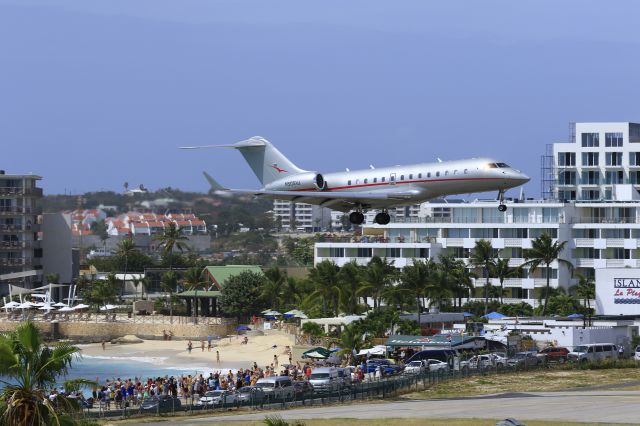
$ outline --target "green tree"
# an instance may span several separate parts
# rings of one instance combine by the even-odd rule
[[[129,237],[122,240],[117,246],[116,253],[116,257],[120,259],[124,259],[124,274],[121,287],[119,296],[121,301],[124,292],[126,280],[128,269],[128,262],[130,257],[137,249],[134,242],[132,238]]]
[[[355,314],[359,313],[359,298],[358,291],[361,285],[362,268],[354,261],[352,260],[341,267],[338,276],[339,285],[341,290],[340,295],[340,305],[343,312],[347,314]]]
[[[398,274],[397,270],[393,265],[393,261],[374,256],[363,270],[362,279],[362,285],[359,291],[359,294],[372,297],[375,308],[379,307],[383,296],[395,280]]]
[[[338,316],[338,302],[340,297],[341,289],[339,283],[339,272],[340,268],[333,262],[328,260],[324,260],[311,269],[309,273],[309,279],[314,285],[315,289],[307,298],[308,301],[322,300],[322,305],[323,315],[327,315],[327,306],[329,301],[331,306],[333,315]]]
[[[580,274],[576,274],[578,280],[578,284],[571,287],[569,292],[584,300],[583,304],[586,308],[588,313],[593,312],[591,311],[590,300],[595,299],[595,284],[591,278],[584,276]]]
[[[297,240],[294,248],[291,253],[292,258],[299,264],[304,266],[313,264],[314,254],[314,248],[315,240],[312,238],[302,238]]]
[[[154,236],[154,240],[159,241],[158,249],[161,250],[164,257],[169,259],[169,269],[172,270],[173,262],[173,253],[176,248],[180,253],[189,248],[185,241],[188,241],[188,237],[183,234],[183,228],[176,226],[175,222],[170,222],[168,227],[164,228],[163,233]]]
[[[186,270],[183,276],[182,282],[183,286],[186,290],[190,290],[194,291],[194,295],[192,309],[192,322],[197,325],[197,291],[205,287],[206,283],[202,269],[198,267],[193,267]]]
[[[170,323],[173,323],[173,294],[177,291],[178,285],[178,277],[176,273],[170,270],[170,271],[164,273],[161,278],[160,285],[163,290],[169,294]]]
[[[546,290],[543,308],[541,315],[545,315],[550,293],[550,285],[551,271],[550,264],[555,261],[568,267],[570,271],[573,271],[573,264],[567,260],[559,258],[567,242],[554,241],[546,232],[540,236],[532,241],[532,248],[525,251],[525,262],[521,267],[528,267],[532,273],[543,264],[545,266],[546,284]]]
[[[483,274],[486,279],[484,290],[485,306],[485,316],[487,313],[489,295],[490,279],[491,272],[495,264],[495,257],[494,250],[490,241],[484,240],[477,240],[474,248],[471,253],[470,261],[474,266],[483,268]]]
[[[504,294],[504,280],[510,278],[516,277],[520,274],[520,269],[516,268],[509,267],[509,259],[507,258],[504,259],[498,258],[495,262],[493,266],[493,276],[499,279],[500,285],[500,303],[503,304],[504,302],[503,298]]]
[[[579,301],[575,297],[565,294],[560,293],[549,297],[548,302],[548,314],[553,314],[562,316],[566,316],[577,312],[581,310],[581,306]],[[543,305],[543,316],[545,307]]]
[[[71,425],[76,423],[72,416],[79,408],[76,402],[62,395],[56,396],[55,401],[50,401],[48,390],[54,387],[68,370],[80,349],[67,343],[58,343],[54,345],[45,345],[39,331],[33,323],[25,322],[17,326],[16,331],[0,334],[0,376],[9,380],[1,382],[4,386],[0,394],[1,413],[0,425]],[[92,383],[84,380],[77,380],[66,385]]]
[[[323,335],[324,335],[324,331],[321,325],[318,324],[314,322],[304,322],[306,323],[302,324],[301,329],[302,333],[313,337],[319,337]]]
[[[457,261],[458,265],[452,271],[453,280],[453,285],[452,289],[454,294],[458,300],[458,307],[462,308],[462,299],[463,297],[468,299],[470,292],[474,290],[474,283],[473,279],[477,279],[477,275],[467,268],[462,261]]]
[[[252,315],[263,310],[265,306],[264,301],[261,295],[265,279],[264,275],[259,273],[249,271],[245,271],[226,280],[222,287],[220,301],[222,309],[225,314],[233,316],[237,318],[239,322],[244,318],[247,319]]]
[[[269,307],[276,310],[280,309],[282,297],[285,285],[287,282],[287,275],[285,271],[276,266],[268,269],[264,271],[265,283],[262,292],[263,299],[268,303]]]
[[[102,242],[104,251],[106,251],[106,241],[109,239],[108,228],[104,220],[99,220],[91,223],[90,228],[93,234],[99,237]]]
[[[412,264],[405,266],[400,275],[400,283],[399,291],[404,291],[410,294],[415,299],[419,325],[421,320],[422,304],[422,300],[428,296],[429,288],[434,282],[434,277],[437,271],[436,263],[431,259],[424,260],[418,259],[414,259]]]

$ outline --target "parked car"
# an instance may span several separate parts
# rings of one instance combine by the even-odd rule
[[[347,367],[348,368],[337,368],[338,375],[340,383],[340,388],[343,389],[350,389],[351,387],[352,382],[351,373],[351,368]]]
[[[200,399],[197,404],[201,406],[221,406],[225,405],[234,404],[237,402],[237,398],[236,394],[230,391],[224,390],[213,390],[211,391],[207,391]]]
[[[312,384],[307,381],[297,381],[293,382],[294,391],[294,395],[296,400],[308,398],[314,394],[314,388]]]
[[[141,403],[140,408],[140,412],[168,412],[177,411],[181,410],[181,402],[179,398],[175,398],[167,395],[162,395],[160,396],[154,396],[147,398]]]
[[[366,373],[375,373],[381,366],[383,375],[394,375],[402,372],[403,368],[397,364],[393,361],[388,359],[370,359],[366,364]]]
[[[286,376],[274,376],[258,379],[256,386],[263,390],[267,401],[280,400],[292,400],[294,395],[293,383],[290,377]]]
[[[241,404],[247,405],[251,405],[262,404],[266,399],[264,391],[260,387],[254,386],[244,386],[237,390],[236,393],[237,401]]]
[[[538,358],[536,353],[532,352],[517,352],[513,357],[508,359],[507,364],[513,367],[522,367],[526,366],[527,367],[536,366],[541,362]]]
[[[424,362],[428,369],[428,371],[433,372],[447,372],[449,369],[449,365],[445,362],[433,359],[429,359],[425,361]]]
[[[337,391],[341,388],[340,377],[336,368],[315,368],[309,378],[309,383],[313,386],[315,393],[332,393]]]
[[[635,348],[634,358],[636,361],[640,361],[640,345]]]
[[[556,362],[563,363],[567,361],[567,358],[570,351],[564,347],[547,347],[538,352],[538,357],[544,362]]]
[[[468,367],[473,369],[480,368],[482,369],[487,368],[494,368],[500,363],[504,366],[506,362],[503,358],[497,355],[493,354],[482,354],[471,357],[468,361]]]
[[[589,361],[591,362],[600,361],[606,359],[617,359],[618,355],[618,349],[616,345],[609,343],[603,344],[588,344],[576,346],[568,355],[568,360],[576,362],[585,362]]]
[[[426,371],[426,367],[424,361],[412,361],[405,365],[404,372],[406,374],[418,374],[422,373]]]

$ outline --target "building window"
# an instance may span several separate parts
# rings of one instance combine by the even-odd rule
[[[622,184],[624,180],[624,175],[623,171],[609,171],[605,172],[605,183],[608,184]]]
[[[582,147],[599,147],[599,133],[583,133],[581,134],[582,142]]]
[[[344,257],[344,248],[332,247],[330,247],[329,250],[329,256],[332,257]]]
[[[599,153],[595,152],[585,152],[583,153],[582,154],[582,166],[598,166],[599,164]]]
[[[607,152],[605,155],[606,161],[606,165],[609,166],[622,166],[622,153],[620,152]]]
[[[558,154],[558,166],[575,166],[576,158],[576,154],[573,152],[561,152],[559,153]]]
[[[563,202],[567,201],[576,200],[576,191],[570,190],[572,191],[558,191],[558,199]]]
[[[599,191],[597,190],[582,190],[581,197],[582,200],[599,200]]]
[[[575,185],[576,183],[576,173],[573,171],[561,171],[558,175],[558,184],[561,185]]]
[[[629,180],[631,184],[640,184],[640,171],[630,171],[629,174]]]
[[[612,133],[605,133],[605,146],[608,147],[621,147],[623,144],[623,133],[621,132],[616,132]]]
[[[630,152],[629,155],[629,165],[632,166],[640,166],[640,152]]]
[[[386,248],[386,257],[389,258],[396,258],[401,257],[400,250],[401,252],[400,248]]]
[[[357,257],[362,258],[368,258],[372,257],[372,248],[366,248],[361,247],[357,248]]]
[[[584,171],[586,172],[582,172],[582,175],[581,184],[586,185],[599,185],[599,179],[600,173],[597,171]]]

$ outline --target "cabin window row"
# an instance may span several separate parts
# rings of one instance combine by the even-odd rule
[[[380,180],[376,177],[370,179],[368,178],[363,179],[363,183],[368,184],[371,180],[371,183],[376,183],[380,182],[382,183],[386,182],[386,178],[381,176]],[[460,174],[459,170],[455,169],[451,173],[448,170],[444,171],[444,176],[455,175]],[[407,180],[414,180],[414,174],[407,174]],[[390,175],[389,182],[396,181],[395,175]],[[441,177],[441,172],[439,171],[434,172],[434,177]],[[423,173],[417,173],[417,179],[423,179]],[[427,172],[425,175],[426,178],[431,178],[433,173]],[[405,175],[400,175],[398,180],[405,181]],[[468,169],[464,169],[461,174],[468,174]],[[352,186],[352,180],[348,180],[347,184]],[[355,181],[358,185],[360,181],[359,179]]]

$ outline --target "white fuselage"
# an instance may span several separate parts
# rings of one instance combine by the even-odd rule
[[[510,189],[529,181],[529,177],[505,164],[489,158],[475,159],[417,164],[321,174],[325,184],[322,188],[315,184],[316,172],[306,172],[289,176],[275,181],[265,187],[265,189],[280,191],[310,191],[377,192],[381,191],[406,193],[408,199],[401,204],[409,204],[447,195]]]

